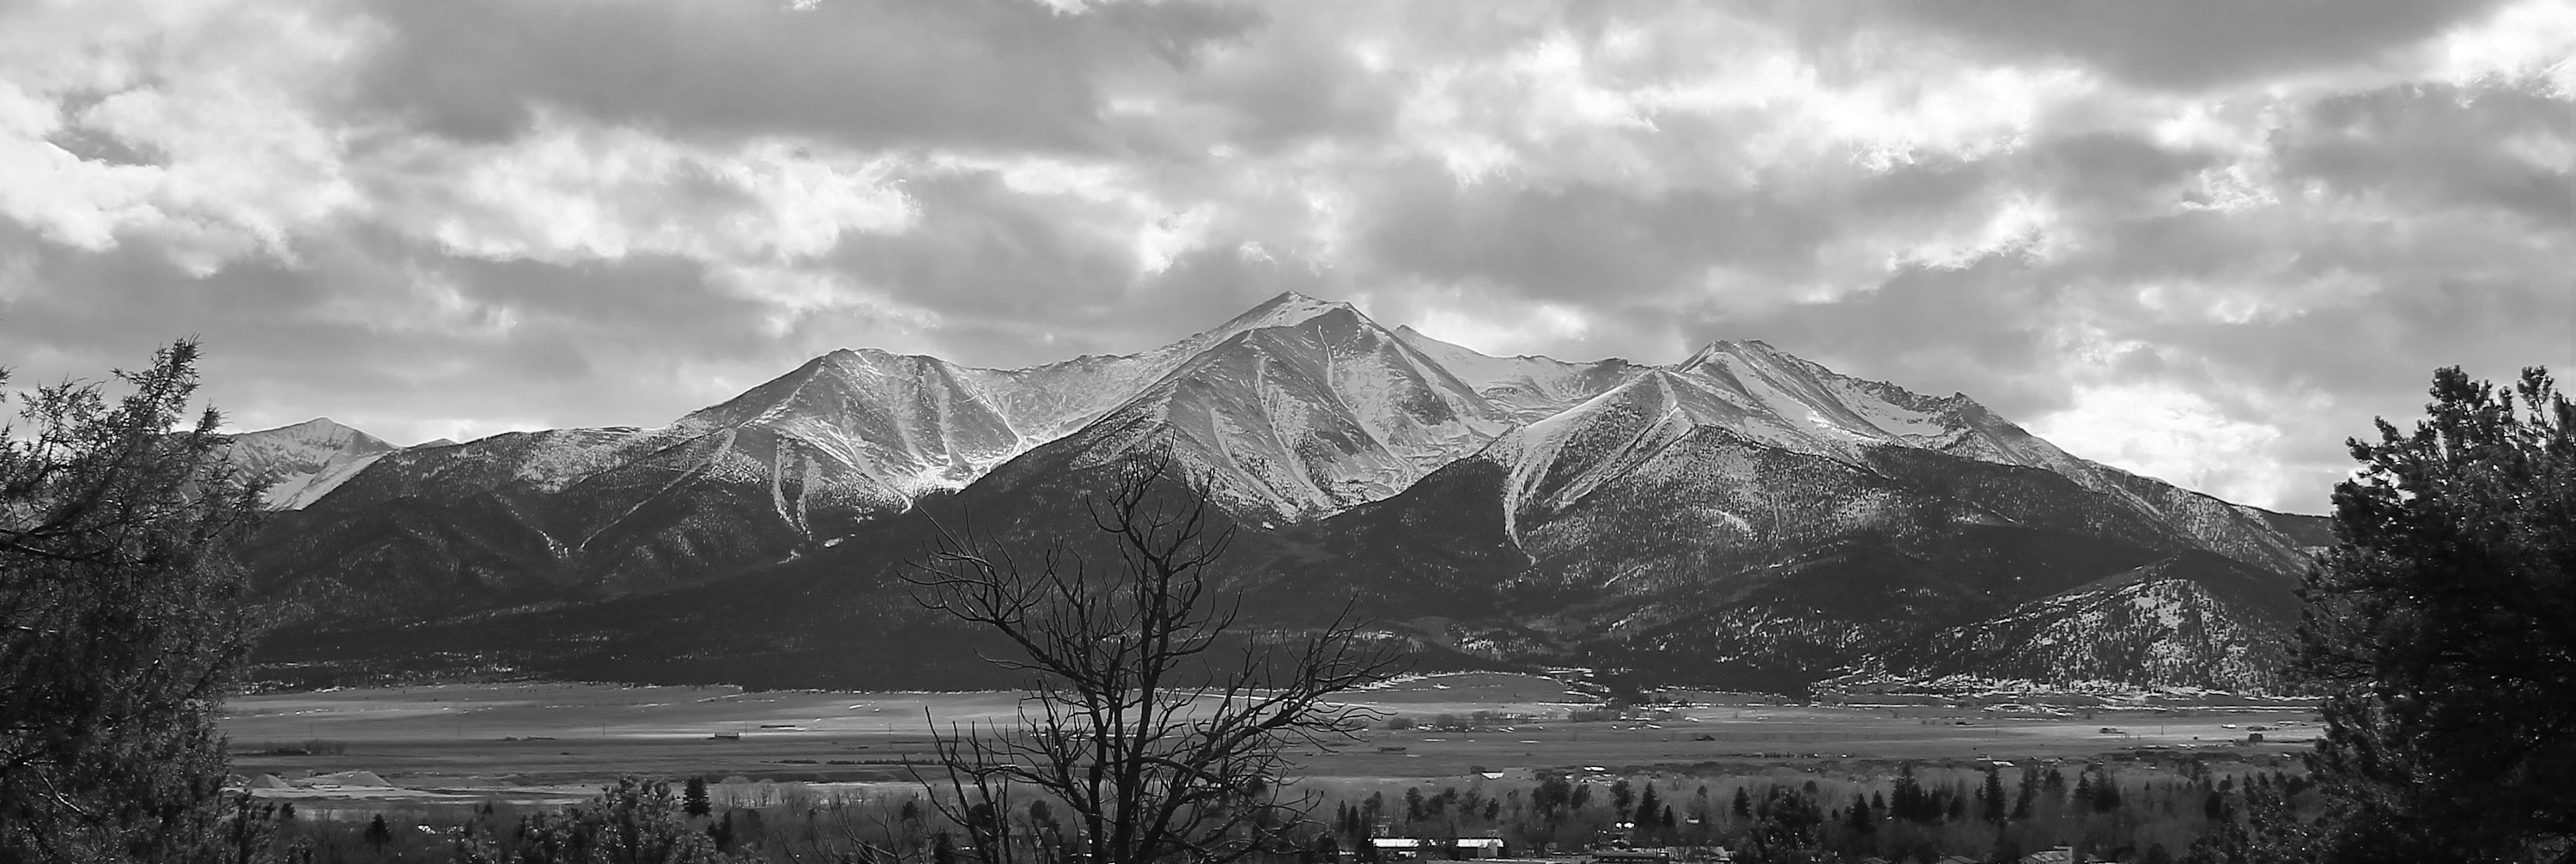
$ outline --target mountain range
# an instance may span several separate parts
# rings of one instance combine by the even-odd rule
[[[366,676],[495,672],[770,686],[964,686],[980,637],[920,611],[900,575],[941,526],[976,525],[997,543],[1030,545],[1091,530],[1085,506],[1135,453],[1166,457],[1237,535],[1224,576],[1263,626],[1307,627],[1356,607],[1429,664],[1599,667],[1655,681],[1787,691],[1848,686],[2194,687],[2271,693],[2308,549],[2331,541],[2322,519],[2248,508],[2073,456],[1959,394],[1937,397],[1839,374],[1761,342],[1720,341],[1671,366],[1491,356],[1373,321],[1351,306],[1285,293],[1211,329],[1150,351],[999,371],[871,350],[840,350],[665,426],[549,430],[400,448],[326,420],[238,436],[236,456],[276,477],[271,520],[243,553],[282,626],[262,644],[264,674],[312,683]]]

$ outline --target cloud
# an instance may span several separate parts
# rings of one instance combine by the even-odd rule
[[[412,2],[386,0],[367,6],[390,30],[390,43],[364,66],[353,107],[381,114],[426,133],[468,140],[507,140],[527,134],[545,109],[570,112],[607,125],[644,127],[692,135],[808,135],[862,147],[953,146],[968,149],[1090,150],[1115,146],[1117,135],[1103,120],[1107,90],[1119,77],[1185,66],[1202,44],[1229,37],[1258,22],[1248,9],[1206,3],[1110,4],[1076,15],[1024,0],[963,0],[935,3],[834,0],[804,4],[603,2],[599,0]]]
[[[1762,338],[1843,371],[1941,394],[1961,390],[2084,454],[2258,504],[2315,510],[2370,414],[2412,415],[2431,367],[2457,362],[2491,378],[2535,362],[2576,369],[2576,318],[2564,270],[2576,254],[2576,2],[2344,3],[1675,3],[856,2],[728,3],[632,0],[39,3],[0,5],[0,360],[28,381],[134,363],[157,341],[192,332],[209,340],[216,397],[250,426],[328,414],[401,440],[544,426],[661,423],[841,346],[874,346],[999,367],[1150,348],[1214,323],[1281,289],[1351,299],[1376,316],[1493,352],[1672,361],[1714,338]]]
[[[299,109],[329,80],[324,72],[368,43],[368,34],[302,4],[138,4],[33,3],[15,5],[0,15],[0,214],[34,229],[51,242],[100,251],[129,236],[149,238],[191,271],[203,274],[245,254],[287,255],[292,236],[344,214],[359,195],[340,167],[341,132]]]
[[[1997,0],[1968,4],[1926,4],[1881,0],[1825,0],[1826,11],[1800,9],[1795,15],[1811,28],[1829,30],[1859,26],[1918,27],[1957,38],[1996,62],[2073,61],[2140,85],[2180,89],[2218,88],[2263,78],[2378,65],[2420,48],[2426,36],[2481,18],[2503,4],[2495,0],[2424,3],[2413,0],[2352,0],[2343,3],[2306,0],[2179,0],[2157,3],[2126,3],[2109,0]],[[1814,35],[1829,40],[1832,32]]]
[[[831,250],[846,232],[901,233],[912,223],[911,202],[890,183],[894,168],[889,159],[816,152],[817,148],[782,140],[758,138],[724,149],[690,147],[633,129],[542,123],[504,146],[422,147],[423,152],[385,155],[403,168],[381,176],[388,211],[413,218],[407,228],[463,255],[498,259],[525,258],[555,262],[621,258],[631,254],[674,255],[709,261],[776,261],[813,258]]]

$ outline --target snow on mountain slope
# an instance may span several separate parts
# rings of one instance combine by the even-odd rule
[[[1573,363],[1540,356],[1494,357],[1424,335],[1406,326],[1397,326],[1394,334],[1518,419],[1527,422],[1551,416],[1631,380],[1650,368],[1614,358],[1588,363]]]
[[[1954,452],[1984,461],[2053,469],[2079,461],[2032,436],[2003,439],[1973,418],[1992,416],[1962,394],[1942,399],[1914,393],[1896,385],[1845,376],[1761,342],[1717,341],[1673,368],[1677,373],[1697,380],[1760,420],[1743,432],[1785,448],[1849,459],[1869,445],[1894,445]]]
[[[1937,689],[1972,681],[2015,680],[2067,688],[2084,688],[2114,682],[2134,687],[2198,687],[2250,693],[2277,692],[2287,657],[2285,635],[2297,616],[2297,601],[2284,582],[2208,552],[2177,555],[2073,589],[2022,604],[1993,618],[1943,630],[1890,656],[1884,667],[1911,686]]]
[[[882,575],[940,507],[971,508],[1029,543],[1088,531],[1083,504],[1121,460],[1142,451],[1167,452],[1245,533],[1245,577],[1283,621],[1362,597],[1372,612],[1446,620],[1441,644],[1507,646],[1512,660],[1648,669],[1680,679],[1794,688],[1956,629],[1953,650],[1955,675],[2043,667],[2066,673],[2189,677],[2156,670],[2222,664],[2270,619],[2244,612],[2257,594],[2190,583],[2069,591],[2168,556],[2204,555],[2276,583],[2296,565],[2298,519],[2237,506],[2073,457],[1961,395],[1934,397],[1839,374],[1760,342],[1719,342],[1670,367],[1493,357],[1372,322],[1354,308],[1288,293],[1165,347],[1005,371],[870,350],[837,351],[662,428],[553,430],[379,453],[263,535],[251,556],[265,588],[312,616],[438,616],[518,603],[594,601],[677,589],[731,608],[736,620],[815,597],[759,593],[758,585],[841,585],[842,565],[873,562],[830,603],[891,604]],[[2108,662],[2064,652],[2011,655],[1986,648],[2053,628],[2113,640],[2135,628],[2082,626],[2121,602],[2190,617],[2208,642],[2167,660]]]
[[[873,486],[891,489],[907,499],[933,489],[961,487],[995,463],[1022,450],[1022,438],[962,369],[932,357],[844,349],[830,353],[724,403],[687,415],[667,428],[673,436],[693,438],[717,430],[760,428],[798,442]]]
[[[405,448],[385,454],[307,505],[347,509],[361,508],[404,497],[436,497],[494,490],[541,494],[556,492],[588,476],[670,443],[668,436],[633,426],[503,433],[449,446]]]
[[[373,436],[323,417],[298,424],[232,435],[228,455],[238,467],[273,479],[264,501],[270,509],[292,509],[311,503],[371,463],[376,458],[398,448]]]
[[[1648,373],[1558,415],[1531,424],[1519,440],[1515,512],[1551,501],[1531,498],[1546,489],[1558,499],[1610,482],[1636,466],[1657,441],[1670,441],[1690,427],[1716,427],[1760,444],[1868,467],[1888,448],[1947,454],[1986,464],[2035,468],[2060,475],[2205,548],[2269,568],[2298,568],[2304,560],[2298,546],[2261,517],[2210,497],[2078,458],[2000,417],[1964,395],[1929,397],[1895,385],[1845,376],[1761,342],[1720,341],[1674,366]],[[1651,414],[1656,431],[1619,431]]]
[[[1482,446],[1511,425],[1511,417],[1429,358],[1345,304],[1321,304],[1291,294],[1227,325],[1232,334],[1210,345],[1101,419],[1057,445],[1077,464],[1098,464],[1145,446],[1167,449],[1231,511],[1280,521],[1310,518],[1394,494],[1432,470]]]
[[[1154,349],[1130,355],[1088,355],[1070,360],[1019,369],[962,369],[1022,437],[1023,449],[1055,440],[1097,420],[1208,349],[1246,332],[1268,328],[1295,327],[1316,316],[1350,308],[1345,304],[1325,301],[1288,291],[1263,302],[1217,326]]]

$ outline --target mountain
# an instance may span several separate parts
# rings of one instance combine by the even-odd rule
[[[1167,453],[1207,486],[1214,501],[1237,516],[1252,516],[1269,525],[1316,517],[1399,492],[1428,472],[1477,449],[1513,425],[1508,412],[1486,399],[1417,349],[1345,305],[1286,294],[1231,321],[1193,355],[1089,425],[1030,454],[1028,470],[1072,470],[1109,463],[1125,454],[1149,449]]]
[[[2298,623],[2299,603],[2289,584],[2272,575],[2202,551],[2173,556],[2020,605],[1992,618],[1943,630],[1893,653],[1869,673],[1835,683],[1841,687],[1907,685],[1937,689],[2000,689],[2008,687],[2071,689],[2138,687],[2190,688],[2259,693],[2280,692],[2289,659],[2281,635]]]
[[[301,423],[229,436],[228,456],[237,467],[272,479],[265,501],[270,508],[291,509],[314,501],[382,455],[398,449],[391,444],[366,433],[323,417]]]
[[[924,495],[961,489],[1012,457],[1055,442],[1034,464],[1093,464],[1141,445],[1120,430],[1146,429],[1210,480],[1228,505],[1276,521],[1309,517],[1389,494],[1510,427],[1510,418],[1400,339],[1343,305],[1286,293],[1207,331],[1138,355],[1088,357],[1015,371],[963,367],[934,358],[864,350],[833,351],[733,398],[655,428],[618,427],[511,433],[459,444],[413,448],[339,468],[330,484],[282,502],[292,508],[250,545],[253,570],[289,620],[359,617],[421,618],[548,600],[581,599],[704,580],[809,554],[867,522],[904,511]]]
[[[1540,356],[1493,357],[1429,337],[1406,326],[1399,326],[1394,334],[1520,422],[1535,421],[1561,412],[1644,373],[1649,368],[1616,358],[1586,363],[1573,363]]]
[[[1303,627],[1355,609],[1440,663],[1591,665],[1663,680],[1790,691],[1868,674],[1883,683],[1982,680],[2264,689],[2279,683],[2260,674],[2288,628],[2280,606],[2323,522],[2236,505],[2072,456],[1958,393],[1941,398],[1836,373],[1762,342],[1721,341],[1671,366],[1493,357],[1370,320],[1353,307],[1287,293],[1203,332],[1149,351],[1001,371],[869,350],[834,351],[740,395],[658,427],[542,431],[382,453],[321,496],[275,518],[249,551],[261,588],[298,628],[264,650],[273,668],[419,671],[468,665],[631,680],[754,680],[768,686],[938,686],[921,659],[991,648],[912,604],[905,566],[938,531],[967,531],[1030,556],[1052,539],[1095,540],[1088,506],[1144,453],[1170,462],[1162,494],[1205,503],[1237,530],[1226,584],[1264,626]]]
[[[1768,689],[1797,689],[1961,628],[2007,631],[2008,616],[2054,618],[2016,607],[2169,558],[2168,572],[2259,574],[2284,596],[2300,561],[2299,543],[2272,526],[2294,518],[2241,508],[2068,455],[1962,396],[1933,397],[1836,374],[1761,343],[1720,342],[1675,366],[1647,370],[1576,406],[1514,430],[1389,499],[1285,530],[1262,570],[1259,608],[1316,614],[1311,598],[1357,598],[1388,619],[1430,621],[1425,636],[1525,660],[1647,670],[1662,677]],[[2177,674],[2131,655],[2091,670],[2106,680],[2167,681]],[[2279,618],[2237,616],[2257,622],[2213,638],[2278,640]],[[1973,668],[2007,671],[2003,657],[1951,651]],[[2269,681],[2204,669],[2210,679],[2257,687]],[[2109,626],[2139,638],[2155,635],[2122,618]],[[2212,609],[2251,603],[2242,593],[2217,598]]]

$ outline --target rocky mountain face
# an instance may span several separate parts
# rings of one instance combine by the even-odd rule
[[[228,456],[238,468],[272,481],[265,500],[270,508],[290,509],[310,504],[382,455],[398,449],[383,440],[323,417],[298,424],[229,436]]]
[[[1760,342],[1720,342],[1673,366],[1490,357],[1401,328],[1388,331],[1349,306],[1288,294],[1162,349],[994,371],[872,351],[840,351],[664,427],[546,431],[373,453],[318,495],[293,497],[249,552],[261,585],[301,626],[266,649],[281,669],[327,657],[379,671],[477,664],[635,680],[758,680],[772,686],[930,686],[920,654],[973,640],[912,606],[902,569],[935,529],[969,526],[998,543],[1030,548],[1089,530],[1084,503],[1141,452],[1169,460],[1184,478],[1169,494],[1205,497],[1239,533],[1229,575],[1258,619],[1292,628],[1358,609],[1443,663],[1603,665],[1665,680],[1767,689],[2015,681],[2041,686],[2186,686],[2265,691],[2296,602],[2289,592],[2323,521],[2235,505],[2071,456],[1961,395],[1934,397],[1838,374]],[[397,640],[347,637],[386,620],[416,622]]]

